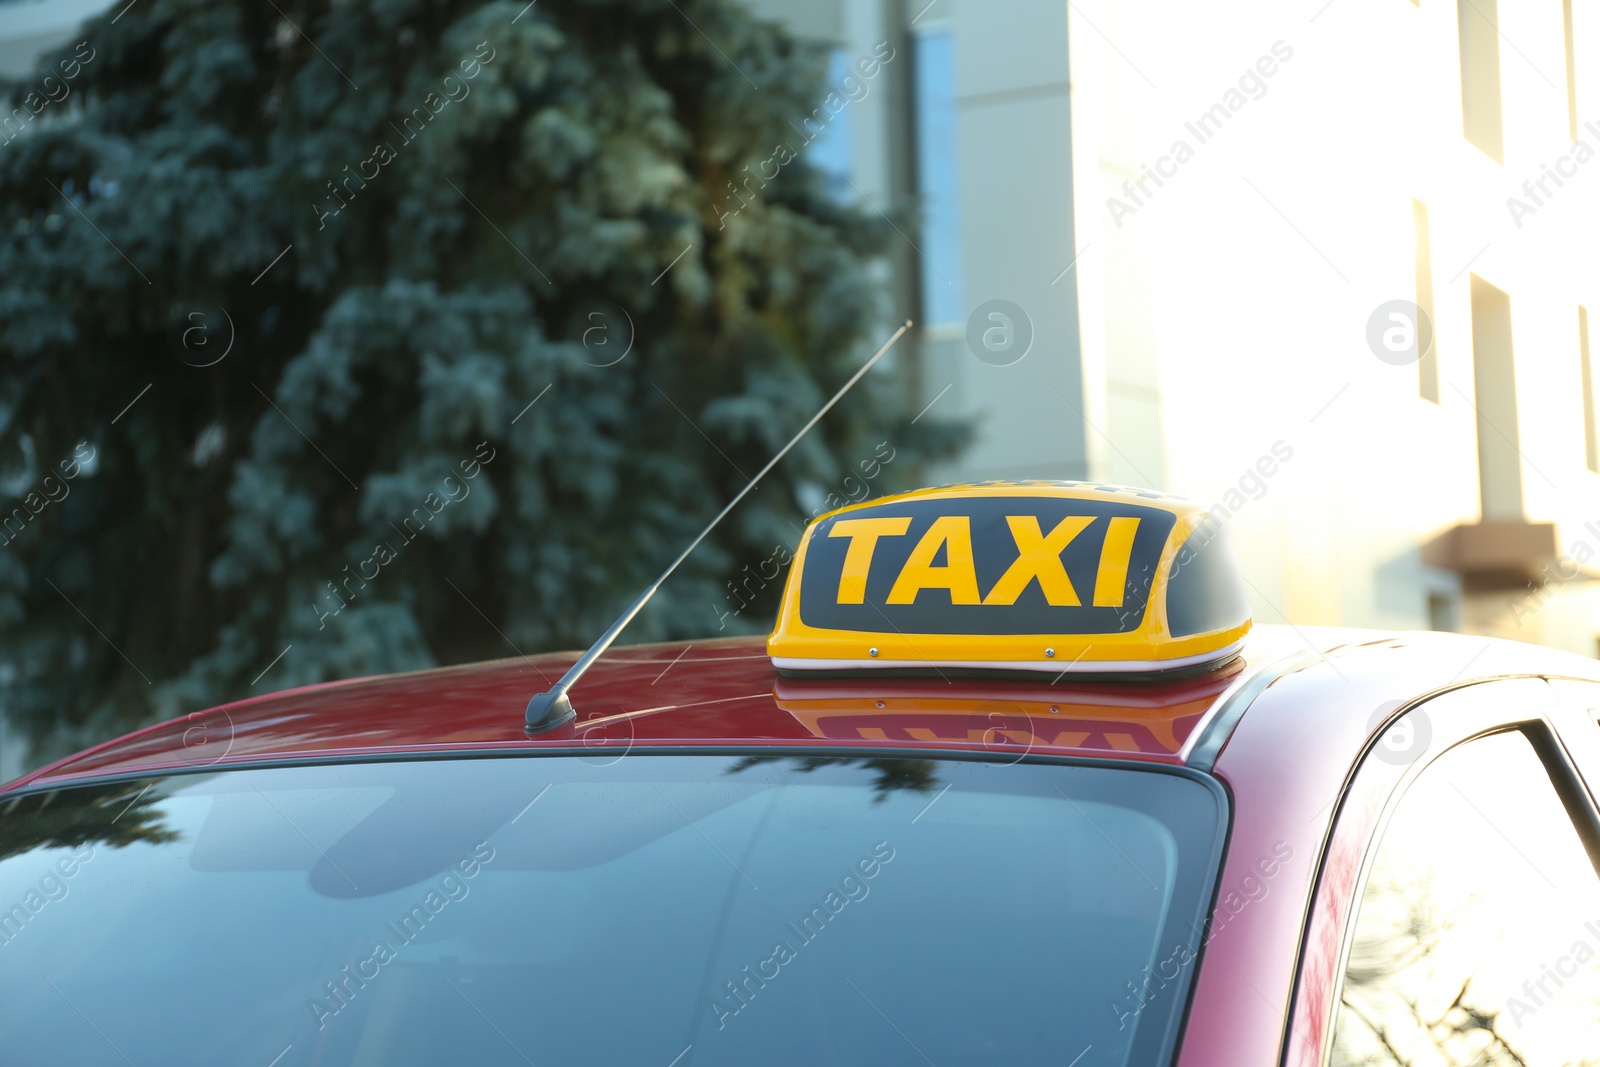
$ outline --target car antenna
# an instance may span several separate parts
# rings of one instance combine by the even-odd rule
[[[571,689],[595,661],[605,652],[663,584],[715,527],[790,450],[890,349],[913,324],[908,318],[877,351],[749,482],[666,569],[567,671],[558,682],[529,701],[526,712],[525,729],[530,734],[542,733],[573,720],[577,716],[568,696]]]

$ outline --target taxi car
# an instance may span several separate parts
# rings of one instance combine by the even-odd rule
[[[1551,650],[1465,635],[1256,626],[1223,534],[1202,509],[1157,492],[1074,483],[987,483],[887,497],[824,515],[805,530],[771,637],[597,648],[315,686],[253,698],[150,727],[40,769],[0,790],[0,1059],[7,1063],[310,1065],[1054,1064],[1063,1065],[1580,1064],[1600,1056],[1600,670],[1593,661]]]

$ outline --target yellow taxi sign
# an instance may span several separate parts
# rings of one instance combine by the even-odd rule
[[[922,490],[831,511],[807,526],[791,567],[776,628],[768,640],[768,652],[781,673],[870,669],[911,673],[957,670],[1109,674],[1208,669],[1235,656],[1252,621],[1237,568],[1216,519],[1196,504],[1157,491],[1075,482],[991,482]]]

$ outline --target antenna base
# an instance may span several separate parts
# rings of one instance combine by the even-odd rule
[[[576,717],[576,713],[570,702],[564,689],[559,684],[533,697],[527,705],[525,720],[525,731],[530,734],[540,734],[573,721]]]

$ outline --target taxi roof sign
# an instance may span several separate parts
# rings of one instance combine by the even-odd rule
[[[1207,671],[1236,655],[1252,622],[1242,581],[1216,518],[1194,503],[1161,492],[1079,482],[988,482],[921,490],[830,511],[807,526],[789,572],[776,628],[768,638],[768,652],[781,674],[867,670],[912,674],[939,672],[1037,672],[1109,675]]]

